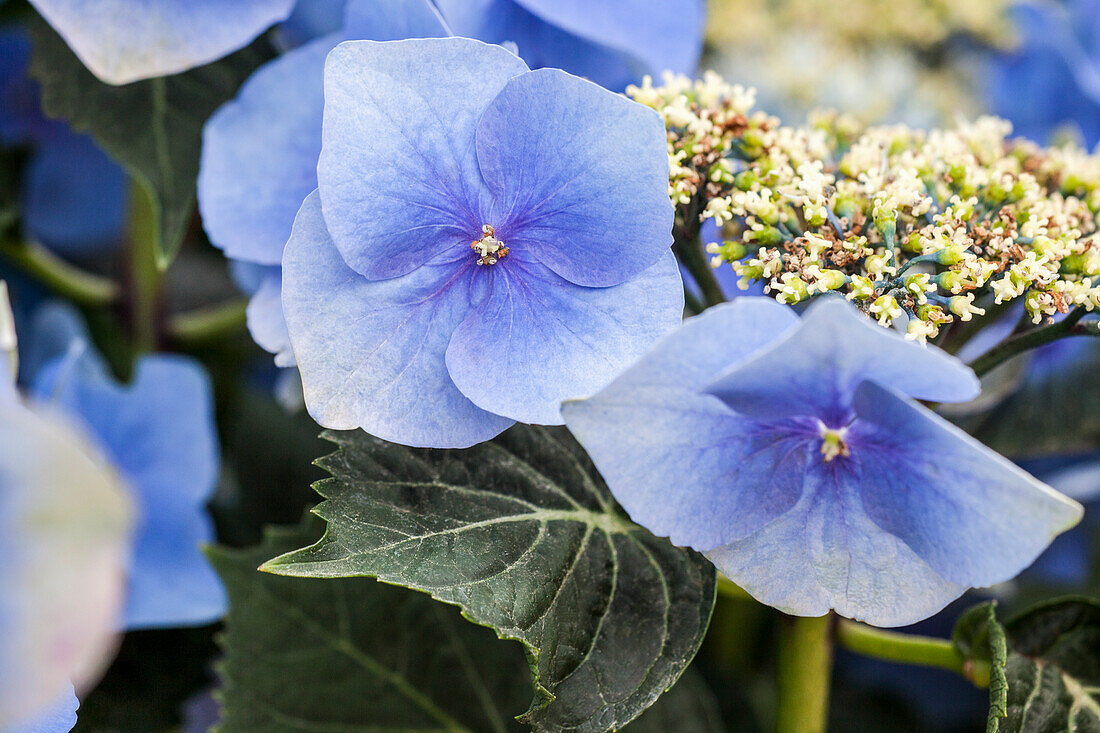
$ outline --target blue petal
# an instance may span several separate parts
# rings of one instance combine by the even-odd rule
[[[477,129],[477,156],[486,184],[495,197],[489,222],[497,227],[497,236],[511,248],[535,259],[572,283],[589,286],[608,286],[625,282],[655,263],[671,246],[674,209],[668,197],[668,157],[664,126],[656,112],[560,70],[542,69],[512,78],[487,108]]]
[[[330,54],[325,71],[324,143],[318,167],[319,189],[327,227],[338,250],[352,269],[374,280],[407,274],[450,247],[465,247],[480,236],[484,219],[479,205],[484,192],[473,142],[478,119],[510,78],[528,68],[516,56],[501,48],[466,39],[452,38],[384,42],[344,42]]]
[[[3,728],[3,733],[68,733],[76,724],[79,703],[71,684],[51,707],[38,714],[33,720]]]
[[[293,49],[322,36],[337,32],[342,28],[347,0],[298,0],[292,13],[278,26],[277,33],[278,41],[284,49]]]
[[[489,279],[489,296],[456,328],[446,355],[448,371],[460,391],[483,409],[527,423],[561,424],[560,405],[564,399],[587,396],[600,389],[640,357],[662,335],[679,325],[683,311],[683,290],[674,255],[668,251],[660,261],[635,278],[615,287],[591,288],[573,285],[540,264],[511,256],[478,275]]]
[[[32,392],[82,420],[101,448],[131,487],[140,510],[137,542],[131,565],[125,622],[126,629],[195,625],[211,622],[223,615],[226,601],[220,581],[201,553],[200,544],[213,540],[213,526],[204,508],[215,487],[219,463],[213,416],[213,397],[207,376],[198,364],[183,357],[162,355],[146,357],[138,362],[133,382],[125,387],[114,383],[93,351],[71,351],[66,356],[46,364],[36,377]]]
[[[427,0],[356,0],[347,6],[348,21],[343,31],[317,40],[280,57],[260,68],[242,87],[236,98],[222,107],[205,125],[198,188],[198,199],[204,226],[212,242],[230,257],[270,265],[278,265],[295,216],[305,197],[317,187],[317,164],[320,153],[324,92],[324,64],[329,51],[345,37],[376,40],[447,35],[441,19]]]
[[[812,306],[802,317],[799,328],[747,363],[733,368],[706,389],[739,412],[763,418],[780,415],[811,415],[834,427],[845,425],[850,417],[851,401],[859,382],[870,380],[915,398],[943,402],[960,402],[972,399],[980,393],[980,383],[972,371],[958,360],[935,347],[927,347],[905,340],[899,335],[874,323],[842,299],[831,297]]]
[[[707,550],[748,534],[795,503],[802,486],[799,461],[785,461],[787,450],[783,445],[767,445],[775,436],[767,426],[740,418],[718,399],[700,390],[727,366],[766,346],[798,323],[791,310],[768,298],[743,298],[708,310],[662,340],[634,366],[592,398],[564,403],[561,411],[567,425],[589,453],[616,498],[633,520],[677,544]],[[731,486],[731,476],[745,476],[739,486]],[[753,484],[753,475],[763,476],[763,485]]]
[[[882,529],[902,539],[941,576],[961,585],[986,586],[1011,578],[1029,565],[1056,536],[1078,522],[1082,515],[1082,506],[1058,493],[935,414],[869,381],[859,387],[854,404],[858,418],[851,441],[852,451],[863,468],[859,497],[869,517]]]
[[[25,170],[22,195],[23,228],[26,236],[42,243],[55,252],[73,258],[85,258],[120,247],[125,232],[128,195],[128,180],[122,168],[103,153],[88,136],[74,134],[66,129],[50,136],[38,145]]]
[[[806,486],[795,507],[747,538],[704,553],[722,572],[760,601],[792,615],[820,616],[834,609],[838,614],[880,626],[902,626],[929,617],[967,589],[943,579],[902,540],[881,530],[867,515],[860,504],[857,493],[845,484],[847,479],[819,470],[805,473]]]
[[[321,129],[324,100],[323,73],[325,58],[340,37],[326,37],[290,52],[263,66],[243,85],[236,98],[219,109],[204,128],[198,188],[198,201],[205,229],[212,243],[232,258],[278,266],[298,208],[317,183],[316,167],[321,148]]]
[[[31,51],[30,41],[23,28],[0,28],[0,142],[9,145],[24,144],[36,138],[50,123],[44,118],[39,105],[39,89],[27,74]]]
[[[385,41],[415,38],[430,38],[451,36],[450,31],[439,12],[429,0],[350,0],[347,8],[344,29],[345,38],[352,40],[366,40]]]
[[[282,279],[280,267],[266,267],[264,276],[249,302],[246,313],[249,332],[260,347],[275,355],[275,364],[280,367],[294,367],[295,360],[282,310],[281,297],[281,285]]]
[[[641,79],[645,72],[641,61],[626,54],[575,35],[541,19],[511,0],[437,0],[443,14],[457,35],[503,44],[510,43],[516,44],[519,54],[531,68],[554,67],[590,79],[616,92]]]
[[[13,389],[0,393],[0,473],[3,477],[0,493],[0,620],[0,727],[23,723],[51,710],[72,688],[71,679],[84,686],[95,682],[115,648],[114,633],[122,604],[126,558],[130,544],[131,507],[119,480],[73,426],[54,411],[27,408],[17,400]]]
[[[288,17],[295,0],[238,0],[228,3],[223,0],[118,0],[90,3],[86,0],[29,0],[66,41],[74,52],[95,75],[109,84],[124,84],[142,79],[177,73],[215,60],[246,45],[269,26]]]
[[[313,193],[304,202],[283,258],[283,308],[301,375],[307,409],[317,422],[332,429],[362,429],[384,439],[415,446],[466,447],[487,439],[506,429],[513,421],[478,408],[457,389],[447,372],[444,356],[452,334],[470,307],[468,268],[475,266],[472,260],[463,264],[445,261],[425,265],[403,277],[371,282],[354,271],[342,260],[325,227],[318,194]]]
[[[514,0],[518,4],[546,21],[584,38],[625,52],[643,61],[645,73],[657,75],[666,69],[691,75],[695,70],[702,48],[706,4],[701,0],[619,0],[613,3],[594,3],[589,0]]]

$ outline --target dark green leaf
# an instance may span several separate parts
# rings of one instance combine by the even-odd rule
[[[1010,646],[1007,668],[1008,690],[1007,717],[1001,725],[1000,733],[1094,733],[1100,730],[1100,604],[1091,599],[1066,599],[1047,602],[1026,611],[1005,624]]]
[[[958,620],[952,634],[953,643],[967,661],[968,675],[984,683],[988,677],[990,708],[987,720],[987,733],[997,733],[1006,714],[1009,691],[1006,675],[1007,643],[1005,632],[996,616],[996,602],[990,601],[968,609]]]
[[[30,24],[34,52],[29,73],[41,84],[43,110],[49,115],[67,120],[75,129],[90,133],[101,147],[147,188],[158,209],[157,261],[165,269],[177,252],[193,210],[203,124],[218,107],[233,96],[242,82],[269,56],[268,44],[262,39],[225,59],[181,74],[116,86],[105,84],[92,75],[46,22],[36,19]]]
[[[696,553],[675,547],[632,523],[621,513],[583,451],[564,430],[517,426],[493,441],[462,451],[408,449],[356,432],[327,434],[341,449],[319,463],[334,476],[315,487],[327,499],[315,511],[329,522],[325,537],[313,546],[269,562],[264,569],[284,574],[319,577],[369,575],[431,593],[436,599],[459,605],[468,618],[528,647],[537,694],[523,720],[542,730],[602,731],[621,727],[641,713],[676,681],[699,647],[708,624],[715,594],[715,573],[710,563]]]
[[[281,577],[257,571],[262,560],[314,540],[321,532],[315,519],[308,527],[271,531],[263,546],[241,551],[217,548],[208,552],[226,586],[231,604],[222,641],[226,656],[219,669],[222,678],[223,733],[435,731],[462,732],[509,731],[522,729],[512,718],[530,694],[524,656],[519,645],[500,643],[488,630],[464,622],[452,608],[431,601],[427,596],[364,579],[321,580]]]

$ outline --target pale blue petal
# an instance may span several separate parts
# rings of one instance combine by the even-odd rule
[[[466,447],[487,439],[506,429],[513,421],[480,409],[458,391],[447,372],[444,356],[452,333],[470,309],[469,268],[477,267],[471,259],[464,264],[453,261],[424,265],[405,277],[371,282],[349,268],[331,241],[321,214],[319,197],[315,192],[304,202],[285,252],[283,266],[283,308],[300,371],[307,410],[321,426],[336,429],[361,428],[381,438],[410,445],[437,447]]]
[[[328,35],[282,56],[260,68],[242,87],[236,98],[222,107],[205,125],[197,197],[205,228],[212,242],[233,258],[271,265],[278,265],[296,214],[306,196],[317,188],[317,164],[321,149],[325,58],[335,45],[346,38],[380,40],[447,35],[442,21],[428,0],[356,0],[347,7],[347,22],[342,32]]]
[[[901,539],[944,579],[967,586],[987,586],[1010,579],[1024,569],[1060,534],[1081,520],[1082,506],[1055,491],[932,412],[869,381],[856,390],[855,409],[858,416],[850,441],[854,460],[860,464],[859,497],[868,516],[879,528]]]
[[[76,54],[93,73],[108,84],[124,84],[142,79],[177,73],[215,60],[244,46],[271,25],[286,18],[293,8],[294,0],[106,0],[30,0],[32,4],[66,41]]]
[[[519,58],[502,48],[467,39],[451,38],[387,42],[358,41],[341,43],[330,55],[325,70],[325,107],[322,151],[318,167],[319,189],[327,227],[338,250],[351,269],[375,280],[406,274],[450,248],[466,246],[480,237],[484,219],[481,200],[485,193],[473,143],[478,119],[510,78],[528,69]]]
[[[22,223],[25,236],[42,243],[55,252],[73,258],[87,257],[119,248],[123,241],[127,219],[128,181],[126,173],[85,135],[78,135],[66,129],[57,131],[40,142],[25,168],[22,195]]]
[[[763,418],[781,415],[811,415],[836,428],[846,424],[850,417],[852,396],[860,382],[867,380],[896,389],[911,397],[942,402],[962,402],[975,398],[980,391],[980,383],[972,371],[958,360],[935,347],[919,345],[879,326],[842,299],[831,297],[812,306],[802,317],[799,328],[747,363],[735,366],[706,389],[739,412]]]
[[[625,52],[643,61],[645,73],[657,75],[666,70],[692,75],[695,70],[702,48],[705,13],[704,0],[621,0],[605,3],[594,3],[589,0],[514,0],[520,5],[544,20],[581,37]]]
[[[324,100],[323,72],[326,55],[340,38],[328,36],[286,54],[263,66],[243,85],[236,98],[219,109],[204,128],[198,188],[198,201],[205,229],[212,243],[232,258],[278,266],[298,208],[317,183],[316,167],[321,148],[321,129]]]
[[[33,720],[2,728],[3,733],[68,733],[76,725],[79,702],[71,683],[51,707],[38,714]]]
[[[280,367],[291,367],[295,365],[295,360],[282,310],[281,297],[281,267],[270,267],[249,302],[246,313],[248,329],[256,343],[262,348],[275,355],[275,364]]]
[[[511,257],[475,274],[489,279],[489,296],[456,328],[446,355],[448,371],[460,391],[483,409],[527,423],[561,424],[560,404],[566,399],[592,395],[638,359],[657,339],[680,324],[683,311],[683,291],[674,256],[669,250],[658,263],[622,285],[606,288],[591,288],[573,285],[538,263]]]
[[[498,237],[514,250],[537,259],[568,281],[587,286],[619,285],[654,264],[671,246],[674,209],[668,197],[668,157],[664,126],[655,111],[559,70],[543,69],[512,78],[487,108],[477,129],[477,156],[485,181],[495,197],[491,219]]]
[[[699,390],[730,364],[764,347],[798,322],[791,310],[767,298],[742,298],[734,303],[718,306],[684,323],[614,382],[590,399],[567,402],[561,409],[567,426],[587,450],[618,501],[634,520],[661,536],[669,536],[674,543],[707,550],[749,533],[794,504],[801,490],[804,455],[789,453],[794,446],[768,426],[740,418],[718,399]],[[735,476],[742,479],[736,487],[731,482]]]

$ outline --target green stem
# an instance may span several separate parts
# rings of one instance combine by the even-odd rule
[[[971,362],[970,366],[979,377],[1018,354],[1068,336],[1082,333],[1074,328],[1087,311],[1082,306],[1073,310],[1062,320],[1052,325],[1043,328],[1035,329],[1008,339],[983,354]]]
[[[704,306],[709,307],[726,301],[725,297],[712,269],[707,261],[697,229],[688,232],[686,227],[677,227],[673,250],[680,262],[696,282],[703,296]]]
[[[884,630],[842,618],[837,627],[836,638],[839,645],[850,651],[866,656],[898,663],[939,668],[954,672],[965,677],[979,687],[988,687],[990,671],[988,662],[967,659],[949,640]]]
[[[54,292],[77,304],[91,306],[110,304],[119,297],[119,288],[115,282],[84,271],[70,264],[38,244],[3,238],[0,242],[0,255],[27,274]]]
[[[246,310],[248,303],[247,299],[239,299],[175,315],[171,318],[168,325],[168,332],[175,341],[187,345],[200,344],[242,331],[246,326]]]
[[[777,710],[776,733],[826,733],[829,695],[832,672],[832,637],[833,615],[820,617],[782,617],[780,626],[777,665]]]
[[[157,214],[155,205],[145,186],[134,179],[131,184],[130,208],[131,214],[130,223],[128,260],[130,321],[134,352],[140,354],[155,351],[159,344],[159,322],[161,298],[161,272],[157,261],[156,246],[157,230],[156,226]]]

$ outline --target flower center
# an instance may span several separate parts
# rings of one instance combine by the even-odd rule
[[[818,426],[820,435],[822,442],[820,450],[824,461],[827,463],[839,456],[846,457],[850,455],[850,450],[845,440],[848,430],[847,426],[836,429],[830,428],[819,421]]]
[[[488,224],[484,224],[482,228],[482,238],[471,243],[471,248],[478,256],[477,264],[480,266],[493,265],[509,254],[509,248],[500,240],[496,238],[494,228]]]

